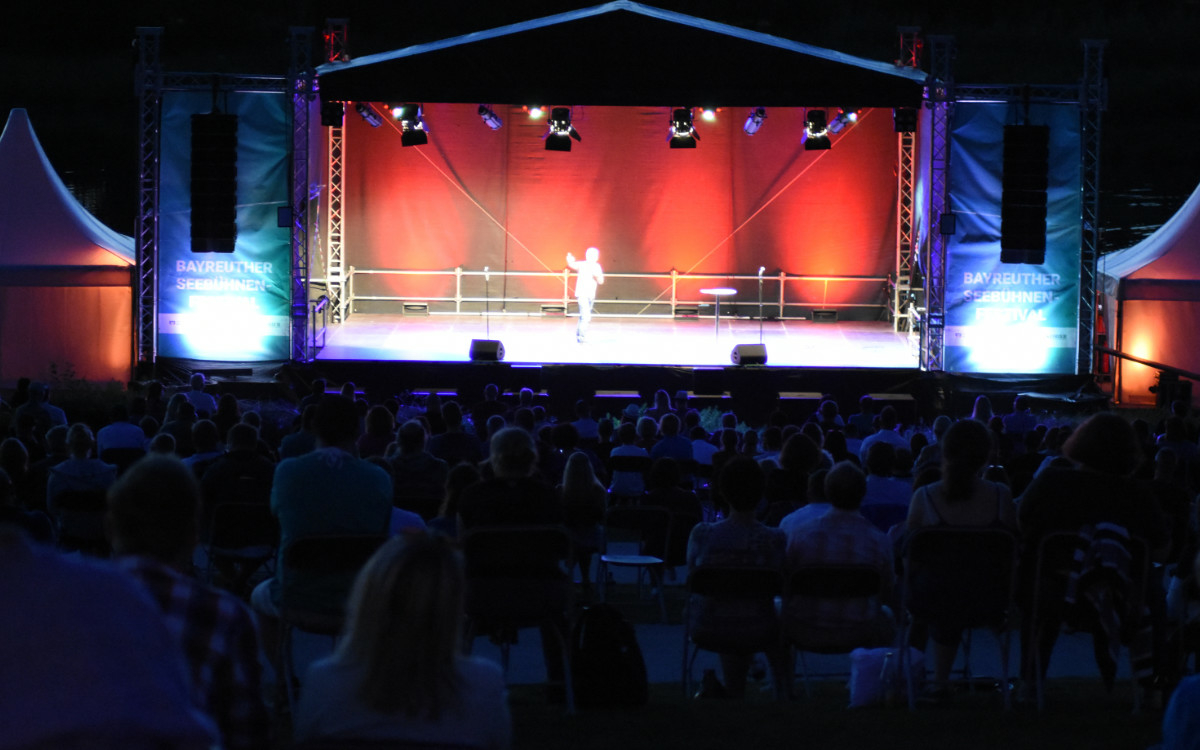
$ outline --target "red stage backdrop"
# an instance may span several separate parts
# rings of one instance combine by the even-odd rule
[[[431,136],[426,146],[401,148],[398,126],[389,120],[372,129],[350,110],[346,117],[344,243],[346,263],[361,269],[464,270],[562,271],[568,250],[581,257],[586,246],[599,246],[606,272],[686,272],[710,274],[755,274],[760,265],[773,273],[828,276],[884,276],[895,268],[896,141],[889,110],[863,110],[858,122],[834,137],[831,151],[803,150],[804,110],[773,108],[755,137],[742,133],[746,110],[719,110],[716,122],[695,121],[701,139],[696,149],[670,149],[667,143],[670,108],[574,107],[573,122],[582,137],[569,154],[544,150],[545,119],[533,120],[519,107],[493,107],[504,120],[503,129],[490,131],[477,116],[477,104],[428,104],[424,109]],[[881,282],[789,284],[789,305],[879,301],[884,293]],[[358,295],[453,296],[452,278],[359,276],[355,282]],[[561,278],[492,280],[492,296],[553,297],[562,295]],[[662,281],[611,279],[600,292],[601,310],[605,300],[655,298],[667,287]],[[699,288],[717,283],[711,279],[680,284],[679,299],[700,299]],[[483,296],[482,281],[463,286],[466,296]],[[756,294],[753,281],[746,281],[740,298]],[[767,291],[768,303],[778,297],[773,284]]]

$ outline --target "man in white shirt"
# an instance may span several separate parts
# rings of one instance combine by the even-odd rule
[[[599,263],[599,249],[595,247],[589,247],[585,252],[585,259],[581,261],[576,259],[573,254],[568,253],[566,257],[568,266],[577,273],[575,289],[575,294],[579,307],[579,317],[577,325],[577,340],[581,343],[585,341],[588,327],[590,323],[597,290],[597,286],[604,283],[603,269]]]

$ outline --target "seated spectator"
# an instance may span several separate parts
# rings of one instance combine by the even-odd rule
[[[914,476],[919,475],[929,468],[940,469],[942,459],[941,442],[945,433],[953,423],[952,419],[945,415],[940,415],[934,419],[932,427],[934,441],[930,443],[917,454],[913,469]]]
[[[734,428],[723,428],[718,434],[718,439],[720,447],[712,456],[713,475],[716,476],[719,472],[724,463],[738,455],[738,447],[740,440],[740,435]]]
[[[611,495],[618,497],[629,498],[639,497],[645,493],[645,477],[641,472],[631,471],[621,471],[613,470],[610,488]],[[627,422],[621,425],[617,433],[620,444],[611,451],[610,458],[625,456],[640,456],[648,459],[649,455],[646,449],[637,444],[638,433],[634,425]]]
[[[484,456],[480,441],[476,436],[467,432],[464,428],[462,411],[457,402],[449,401],[442,407],[442,417],[445,423],[445,432],[433,435],[428,441],[427,448],[429,453],[445,462],[449,467],[464,462],[477,465]]]
[[[216,411],[211,418],[218,428],[219,440],[224,442],[229,429],[241,420],[240,407],[238,400],[232,393],[225,393],[218,399]]]
[[[975,400],[970,418],[981,422],[987,426],[993,417],[994,413],[990,399],[985,395],[979,395]]]
[[[874,422],[875,418],[875,406],[873,398],[869,394],[865,394],[859,398],[859,412],[848,417],[846,421],[848,426],[852,425],[856,429],[858,437],[863,438],[873,433],[875,430]]]
[[[779,456],[783,443],[782,428],[772,426],[763,430],[761,441],[761,452],[754,457],[766,471],[779,466]]]
[[[200,485],[188,467],[171,457],[150,457],[135,463],[109,491],[107,527],[113,549],[121,565],[146,587],[185,654],[198,695],[203,698],[202,709],[218,724],[224,748],[250,750],[266,747],[269,742],[269,717],[262,698],[257,631],[249,610],[236,596],[204,585],[184,572],[190,569],[198,532],[197,521],[201,500]]]
[[[205,391],[206,379],[203,373],[197,372],[190,377],[190,390],[182,394],[193,407],[198,418],[210,419],[216,414],[217,406],[216,399]]]
[[[656,391],[654,398],[654,405],[646,411],[644,416],[651,418],[656,422],[660,422],[665,415],[670,414],[675,414],[670,395],[663,388]]]
[[[174,436],[168,433],[159,432],[149,441],[147,452],[151,454],[176,455],[176,442]]]
[[[594,442],[599,440],[599,423],[593,418],[587,400],[580,399],[576,401],[574,412],[576,418],[572,423],[577,431],[580,442]]]
[[[497,415],[503,417],[508,410],[507,406],[499,400],[500,390],[497,385],[489,383],[483,389],[483,401],[474,404],[470,409],[471,420],[477,428],[485,424],[493,416]]]
[[[356,449],[359,457],[365,459],[375,456],[384,456],[388,447],[395,439],[395,425],[392,413],[385,407],[381,405],[374,405],[368,410],[365,421],[365,430],[356,443]]]
[[[220,741],[214,724],[195,703],[196,693],[178,642],[163,621],[162,614],[138,582],[116,567],[67,555],[31,541],[15,527],[0,525],[0,634],[0,723],[5,747],[69,750],[124,750],[131,748],[171,748],[175,750],[209,750]]]
[[[787,533],[787,560],[790,567],[811,564],[858,564],[876,567],[881,577],[881,591],[878,597],[814,600],[799,596],[789,598],[784,607],[785,619],[794,634],[807,641],[835,642],[850,645],[877,645],[891,642],[895,627],[891,612],[885,604],[890,601],[894,587],[894,565],[892,544],[887,536],[872,525],[859,511],[867,486],[864,473],[852,463],[841,462],[828,472],[824,481],[824,492],[831,506],[825,513],[791,525]]]
[[[879,430],[864,438],[860,446],[859,457],[861,463],[865,464],[867,455],[871,445],[881,441],[890,443],[897,450],[908,448],[908,441],[897,430],[899,420],[895,408],[889,404],[880,411],[879,418]]]
[[[43,435],[52,427],[56,425],[67,425],[68,421],[64,411],[49,402],[50,388],[43,382],[32,382],[29,388],[29,401],[14,409],[14,419],[20,421],[24,416],[33,421],[33,432],[39,435]]]
[[[839,412],[838,403],[829,397],[820,403],[817,412],[813,415],[813,419],[824,432],[840,429],[844,427],[845,423]]]
[[[888,442],[876,442],[869,448],[866,461],[867,477],[867,491],[861,505],[860,512],[874,522],[879,530],[887,533],[894,524],[902,522],[907,514],[912,493],[911,482],[893,476],[896,463],[896,449]]]
[[[279,451],[280,459],[293,457],[305,454],[315,449],[316,445],[316,435],[313,427],[316,411],[315,403],[303,407],[300,419],[300,428],[296,431],[284,436],[280,442]]]
[[[271,508],[280,525],[280,553],[274,577],[259,584],[252,592],[251,605],[259,616],[266,654],[276,654],[283,553],[293,541],[305,536],[329,534],[388,534],[392,513],[392,479],[385,470],[353,455],[354,444],[358,436],[357,415],[353,402],[342,396],[326,396],[318,406],[315,421],[319,448],[313,452],[281,461],[276,467],[271,496]],[[296,574],[288,576],[297,606],[332,611],[340,609],[344,590],[318,575],[310,578]]]
[[[448,468],[446,462],[434,456],[426,450],[426,431],[418,420],[408,420],[399,429],[397,439],[397,452],[390,460],[393,483],[393,503],[396,507],[414,512],[427,519],[433,517],[442,499]]]
[[[763,497],[764,482],[761,467],[750,457],[736,457],[726,462],[717,478],[718,491],[730,510],[727,518],[715,523],[700,522],[693,528],[688,542],[687,561],[689,573],[704,566],[765,568],[772,570],[783,570],[786,538],[782,532],[759,523],[755,518],[755,511]],[[717,601],[695,595],[688,609],[693,632],[715,634],[731,632],[742,636],[758,632],[766,634],[778,632],[779,622],[773,600]],[[751,653],[721,653],[720,661],[727,694],[733,698],[744,698]],[[782,697],[790,694],[792,667],[783,647],[766,654],[773,673],[776,695]]]
[[[712,437],[701,425],[694,426],[689,434],[692,446],[692,458],[696,463],[701,465],[712,466],[714,454],[718,451],[718,447],[713,443]]]
[[[590,596],[592,586],[589,574],[592,555],[599,550],[607,496],[604,486],[597,479],[587,455],[581,452],[574,452],[568,459],[557,491],[563,503],[565,524],[571,537],[573,558],[567,574],[572,574],[574,566],[578,566],[582,588],[585,596]]]
[[[197,417],[194,406],[187,400],[184,394],[174,394],[168,403],[166,420],[160,428],[160,433],[170,434],[175,440],[175,451],[182,459],[191,456],[195,451],[192,436],[192,426],[197,421]]]
[[[1050,465],[1040,469],[1019,500],[1017,513],[1023,548],[1021,569],[1022,591],[1031,596],[1037,549],[1045,535],[1058,531],[1077,532],[1085,526],[1104,522],[1123,527],[1130,535],[1145,540],[1155,561],[1165,559],[1170,539],[1164,518],[1148,486],[1131,477],[1139,462],[1136,439],[1132,428],[1121,416],[1111,413],[1099,413],[1089,418],[1062,444],[1062,453],[1069,466]],[[1043,587],[1043,600],[1039,602],[1046,626],[1035,636],[1023,623],[1022,634],[1023,674],[1028,681],[1033,679],[1033,648],[1041,648],[1043,671],[1059,632],[1063,608],[1065,581],[1053,580]],[[1147,602],[1153,617],[1156,612],[1164,618],[1165,598],[1161,583],[1151,576],[1152,586],[1147,592]],[[1115,677],[1116,664],[1103,657],[1107,652],[1103,647],[1095,649],[1101,671],[1107,682]],[[1023,604],[1024,611],[1030,611],[1033,602],[1027,599]]]
[[[55,515],[55,498],[65,491],[87,491],[91,490],[104,491],[116,480],[116,467],[92,457],[95,443],[91,430],[84,423],[75,423],[68,429],[67,444],[70,457],[50,469],[47,485],[46,503],[51,515]]]
[[[301,741],[329,737],[494,749],[508,748],[512,734],[503,673],[494,662],[461,654],[465,586],[461,559],[446,538],[422,534],[390,540],[368,562],[359,575],[350,598],[345,635],[334,654],[311,665],[295,715],[295,739]]]
[[[129,409],[123,401],[113,406],[111,423],[96,432],[97,455],[102,457],[106,451],[114,449],[144,450],[147,440],[146,435],[138,424],[130,422]]]
[[[765,494],[768,505],[765,523],[770,526],[781,526],[782,520],[806,505],[809,476],[820,466],[820,450],[807,435],[797,432],[787,439],[779,455],[779,467],[765,470],[766,489]]]
[[[650,450],[650,456],[655,459],[670,458],[686,466],[692,459],[693,452],[691,440],[684,436],[679,434],[681,423],[679,417],[672,412],[668,412],[662,418],[659,426],[660,437]]]
[[[1003,484],[980,478],[988,459],[992,444],[988,429],[977,420],[963,420],[950,427],[943,439],[943,459],[941,480],[921,487],[913,494],[906,523],[908,532],[927,527],[950,528],[997,528],[1016,531],[1016,511],[1009,489]],[[930,633],[934,643],[934,682],[940,686],[945,686],[955,659],[963,628],[952,623],[931,623]]]
[[[1014,399],[1012,413],[1003,417],[1004,431],[1016,441],[1021,441],[1025,434],[1033,430],[1037,425],[1037,418],[1032,414],[1029,397],[1019,393]]]
[[[202,477],[209,466],[224,454],[221,443],[219,430],[212,420],[206,418],[197,420],[192,426],[192,443],[194,451],[191,455],[183,458],[183,463],[191,469],[197,478]]]
[[[458,539],[458,506],[463,491],[469,486],[481,480],[482,475],[478,467],[470,464],[460,464],[448,470],[446,479],[443,500],[436,517],[430,520],[427,526],[430,530],[447,535],[453,539]]]

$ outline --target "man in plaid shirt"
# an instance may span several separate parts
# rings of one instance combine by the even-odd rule
[[[226,750],[261,748],[269,746],[269,717],[261,696],[257,630],[249,610],[234,595],[209,587],[182,571],[189,570],[196,541],[201,489],[192,472],[174,457],[152,456],[139,460],[110,488],[108,509],[110,538],[120,565],[141,581],[163,612],[165,622],[183,649],[197,695],[197,702],[217,724]]]

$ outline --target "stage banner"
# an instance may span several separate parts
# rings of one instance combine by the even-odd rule
[[[953,372],[1042,374],[1075,373],[1078,336],[1079,269],[1081,253],[1081,197],[1079,111],[1077,106],[960,102],[955,105],[950,158],[950,204],[957,221],[952,235],[947,237],[944,369]],[[1001,263],[1001,212],[1004,126],[1021,124],[1049,126],[1046,254],[1042,264]]]
[[[209,361],[275,361],[289,358],[290,228],[278,226],[278,209],[289,204],[291,127],[289,122],[291,98],[282,94],[220,93],[217,102],[221,113],[237,115],[237,238],[234,253],[193,253],[191,249],[191,115],[214,111],[212,93],[168,92],[163,95],[160,148],[160,242],[158,262],[158,355]]]

